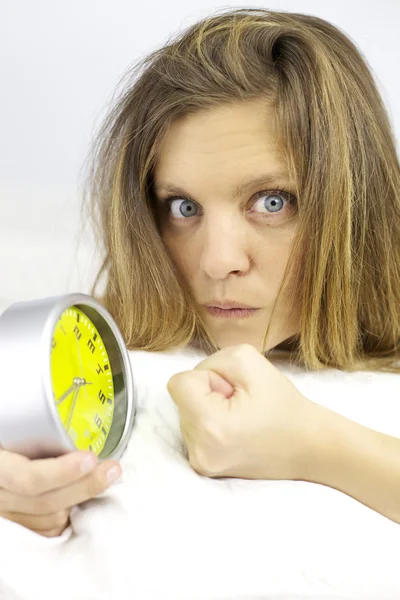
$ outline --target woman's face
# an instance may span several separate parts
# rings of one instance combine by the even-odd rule
[[[207,328],[212,334],[219,348],[249,342],[260,350],[272,310],[272,306],[281,282],[298,222],[296,199],[285,192],[295,192],[278,149],[278,141],[274,131],[272,117],[264,103],[258,100],[235,103],[181,118],[172,125],[164,141],[155,173],[155,191],[162,236],[178,269],[191,289]],[[291,293],[288,287],[277,306],[266,350],[273,348],[299,332],[298,314],[289,314],[286,300]],[[230,300],[259,309],[249,316],[224,318],[210,314],[205,306]],[[176,198],[165,205],[161,203],[171,191]]]

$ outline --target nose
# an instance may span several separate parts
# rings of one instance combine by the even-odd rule
[[[249,268],[250,264],[249,242],[245,224],[240,223],[235,217],[227,217],[226,214],[214,218],[204,223],[204,229],[201,233],[203,237],[201,245],[200,267],[210,279],[225,279],[230,273],[235,272],[245,273]]]

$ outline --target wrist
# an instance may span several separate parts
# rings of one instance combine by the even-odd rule
[[[308,403],[304,415],[302,434],[303,438],[302,445],[303,450],[297,465],[298,475],[296,478],[305,481],[326,484],[326,467],[332,463],[333,458],[331,455],[334,445],[335,417],[340,417],[328,409],[306,398]]]
[[[368,430],[359,424],[321,405],[311,402],[310,412],[311,416],[308,423],[308,441],[302,473],[303,480],[321,484],[349,493],[351,483],[357,475],[363,459],[362,449],[368,446],[370,440],[369,435],[376,433]]]

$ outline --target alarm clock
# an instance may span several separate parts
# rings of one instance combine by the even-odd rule
[[[121,458],[128,444],[133,428],[136,409],[136,397],[128,352],[118,327],[109,313],[97,300],[87,294],[73,293],[47,298],[18,302],[6,309],[0,317],[0,371],[1,381],[0,404],[0,443],[5,450],[22,454],[30,458],[54,457],[75,450],[88,450],[97,455],[100,460]]]

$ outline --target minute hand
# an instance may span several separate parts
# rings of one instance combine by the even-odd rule
[[[72,406],[69,413],[67,425],[66,423],[66,430],[68,430],[70,426],[71,421],[75,407],[79,391],[80,387],[81,386],[78,386],[75,391],[73,399]]]
[[[62,403],[71,393],[77,386],[75,379],[74,382],[72,386],[70,386],[62,396],[56,400],[55,404],[58,405]]]

